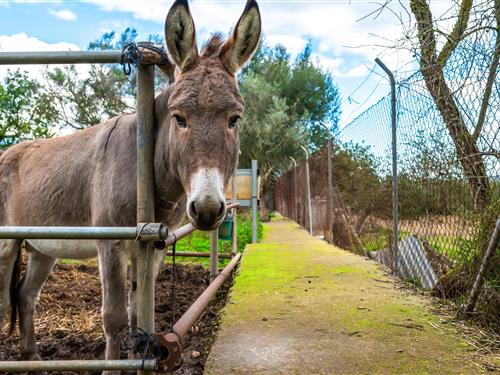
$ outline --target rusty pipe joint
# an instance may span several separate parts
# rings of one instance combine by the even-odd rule
[[[172,372],[178,369],[182,364],[182,341],[180,336],[174,332],[162,333],[155,334],[152,339],[152,354],[157,361],[158,371],[161,372]]]

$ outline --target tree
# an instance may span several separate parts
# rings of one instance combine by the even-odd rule
[[[485,124],[486,116],[498,69],[500,56],[500,0],[494,0],[494,7],[480,5],[473,11],[473,0],[461,0],[456,18],[455,24],[450,33],[445,33],[436,26],[427,0],[410,0],[411,10],[416,20],[418,46],[420,69],[428,89],[455,145],[458,159],[468,180],[472,193],[476,198],[477,208],[481,211],[486,209],[491,201],[491,191],[483,157],[484,153],[479,148],[478,141]],[[486,56],[488,63],[487,78],[481,91],[481,102],[478,115],[474,125],[468,127],[466,122],[467,114],[463,111],[457,90],[452,88],[446,74],[446,67],[458,47],[463,45],[464,40],[475,34],[487,32],[485,30],[494,30],[496,34],[492,53]],[[438,53],[436,34],[438,30],[444,38],[444,44]],[[477,49],[471,49],[469,58],[473,59]],[[464,81],[469,77],[461,77]]]
[[[347,143],[335,146],[333,157],[333,167],[335,175],[334,180],[339,189],[344,202],[356,215],[356,222],[354,226],[355,235],[359,235],[366,220],[369,215],[373,215],[384,218],[390,217],[391,213],[390,209],[391,205],[391,186],[377,173],[378,167],[378,161],[374,154],[371,152],[370,147],[361,144]]]
[[[495,143],[498,132],[498,117],[495,111],[499,105],[498,74],[500,55],[500,0],[495,0],[475,3],[471,0],[457,0],[446,16],[447,21],[454,21],[450,32],[440,26],[440,20],[433,17],[428,0],[410,0],[410,8],[416,22],[415,28],[405,37],[419,60],[419,68],[432,99],[454,144],[457,159],[460,164],[474,200],[477,219],[475,226],[479,228],[473,247],[474,268],[469,262],[441,279],[440,286],[446,296],[453,296],[465,291],[472,279],[468,275],[479,267],[498,216],[500,201],[493,194],[491,178],[498,170],[498,159],[500,155]],[[500,278],[500,255],[498,251],[496,256],[490,258],[490,279],[493,285],[497,285]],[[487,171],[487,158],[494,158],[493,166],[496,170]]]
[[[60,125],[78,130],[97,124],[106,118],[112,117],[125,111],[132,111],[133,107],[129,104],[131,100],[127,101],[127,97],[123,96],[122,83],[107,67],[98,65],[92,65],[86,77],[82,77],[73,64],[64,67],[45,71],[46,87],[54,101],[60,114]]]
[[[250,64],[240,75],[240,88],[246,104],[245,116],[240,128],[241,152],[241,165],[249,165],[252,159],[258,160],[261,174],[261,198],[266,197],[280,171],[288,167],[291,157],[301,159],[305,156],[301,146],[305,146],[312,150],[317,150],[326,139],[326,130],[320,125],[326,122],[336,128],[340,112],[339,92],[330,73],[313,64],[311,57],[311,45],[307,45],[302,53],[292,62],[290,56],[284,47],[279,45],[272,49],[263,42]],[[268,201],[261,199],[261,215],[264,220],[268,217]]]
[[[117,64],[102,64],[91,66],[89,71],[83,74],[78,72],[73,64],[62,68],[46,69],[45,74],[48,90],[55,100],[60,113],[61,125],[79,130],[96,124],[106,119],[127,111],[133,111],[135,106],[136,82],[135,76],[136,71],[134,66],[130,66],[131,70],[130,75],[125,74],[123,67]],[[132,28],[128,28],[119,34],[113,31],[104,34],[88,44],[88,50],[121,50],[128,42],[135,42],[138,32]],[[157,35],[149,35],[148,40],[161,45],[164,39]],[[165,75],[157,75],[157,85],[165,81]]]
[[[43,138],[52,136],[58,119],[58,114],[51,95],[35,80],[29,78],[26,72],[17,71],[9,71],[5,79],[3,84],[0,84],[0,149],[19,142],[25,139]]]

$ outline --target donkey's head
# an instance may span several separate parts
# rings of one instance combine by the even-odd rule
[[[187,214],[192,224],[200,230],[213,230],[225,216],[226,210],[224,194],[228,183],[236,168],[239,150],[238,123],[243,115],[244,103],[237,86],[236,73],[252,55],[258,46],[261,30],[261,22],[259,10],[255,0],[248,0],[243,13],[237,24],[231,37],[225,43],[219,35],[212,36],[199,54],[196,44],[194,23],[188,7],[188,0],[176,0],[168,14],[165,27],[166,42],[171,61],[176,64],[175,79],[168,101],[169,127],[169,165],[187,193]]]

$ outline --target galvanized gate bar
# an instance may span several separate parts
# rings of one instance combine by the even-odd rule
[[[157,360],[153,359],[148,359],[144,361],[142,360],[69,360],[29,361],[0,361],[0,372],[11,372],[18,373],[52,371],[110,371],[114,370],[117,371],[138,370],[142,368],[149,370],[155,370],[157,367]]]
[[[105,50],[103,51],[60,51],[20,52],[0,52],[0,65],[20,65],[43,64],[103,64],[122,63],[122,50]],[[142,49],[139,44],[139,49],[143,54],[143,64],[156,64],[160,65],[165,63],[162,56],[153,51]],[[125,62],[129,62],[125,56]]]
[[[137,189],[137,222],[154,222],[155,218],[154,171],[154,76],[155,66],[139,65],[137,72]],[[154,272],[154,254],[155,250],[152,242],[140,242],[138,246],[140,250],[137,259],[137,290],[136,295],[137,323],[138,327],[150,335],[154,332],[155,293],[154,288],[155,283]],[[152,374],[151,370],[138,371],[138,374],[147,375]]]
[[[138,227],[54,227],[32,226],[0,226],[0,239],[94,239],[107,239],[128,240],[153,241],[166,240],[166,244],[170,245],[175,242],[175,238],[180,239],[196,230],[190,223],[169,234],[167,228],[160,223],[139,223]],[[238,207],[240,203],[232,203],[227,206],[228,210]]]
[[[17,227],[11,226],[0,227],[0,239],[110,239],[133,240],[135,239],[144,241],[149,240],[154,241],[167,239],[167,228],[160,224],[156,223],[150,224],[140,224],[136,227],[53,227],[31,226],[21,226]]]

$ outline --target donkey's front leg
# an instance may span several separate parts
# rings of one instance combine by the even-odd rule
[[[28,244],[27,247],[30,251],[30,256],[27,269],[18,292],[17,298],[19,302],[20,345],[21,353],[22,360],[41,360],[37,352],[34,322],[33,318],[40,293],[45,283],[51,272],[56,259],[42,254]]]
[[[128,318],[127,309],[126,282],[128,255],[124,248],[122,241],[103,241],[97,242],[102,288],[102,311],[106,344],[105,359],[119,359],[120,355],[120,333],[127,325]],[[115,372],[108,372],[109,375]]]

